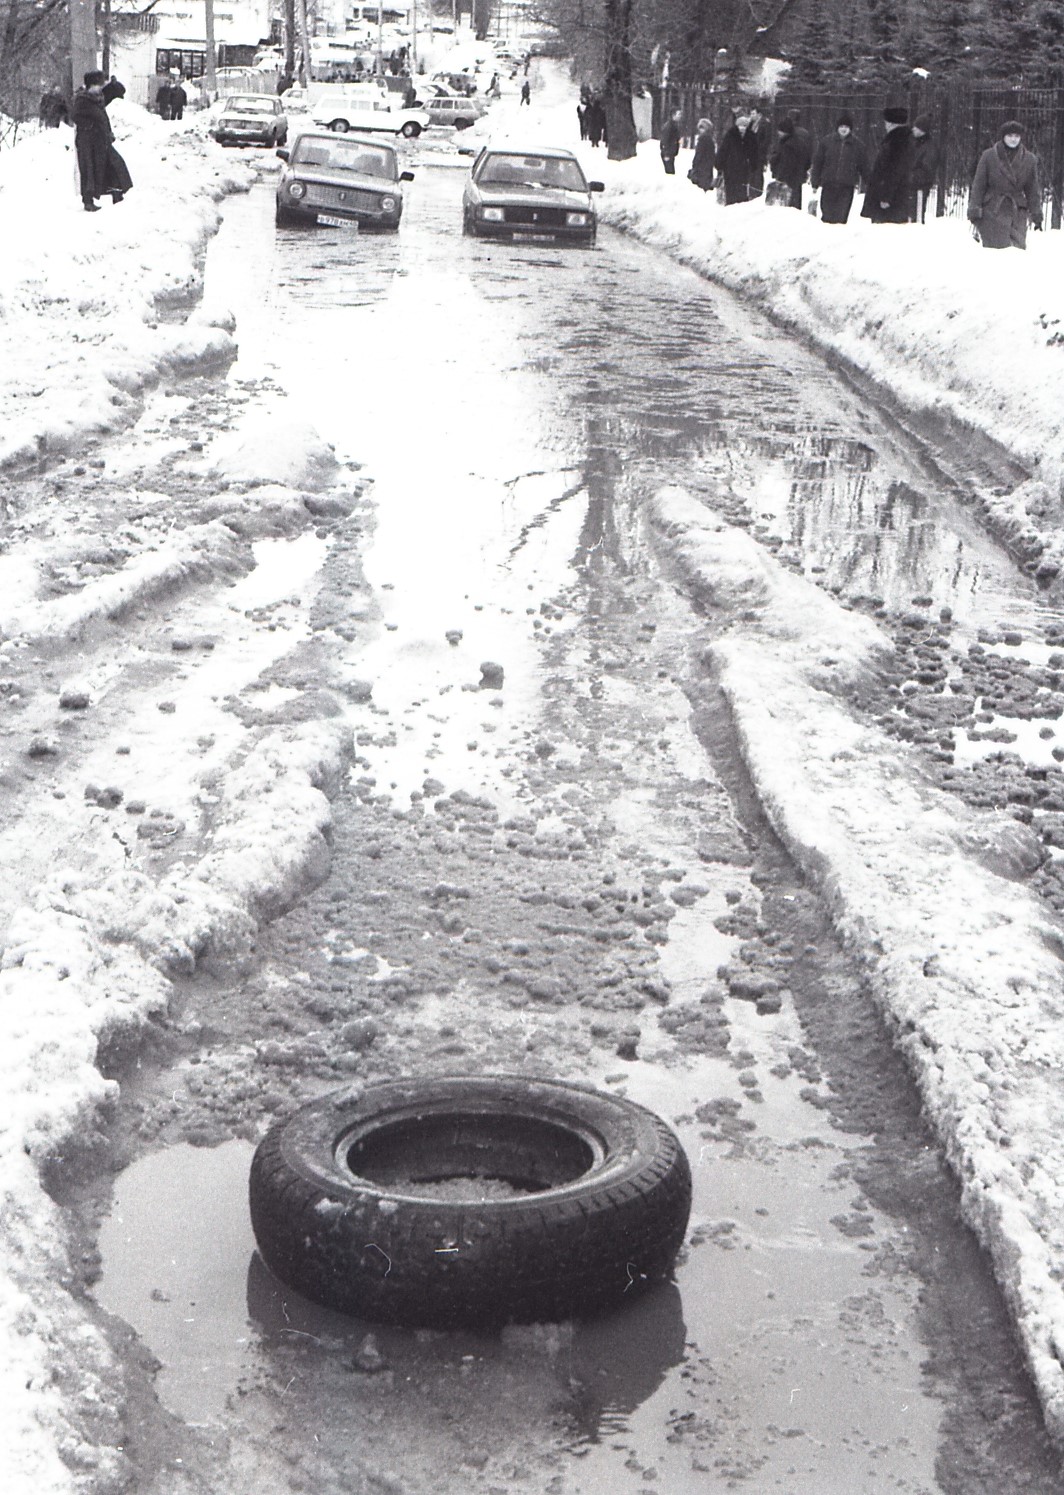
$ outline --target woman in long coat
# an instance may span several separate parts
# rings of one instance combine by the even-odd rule
[[[887,107],[883,112],[887,133],[878,150],[871,169],[861,215],[876,223],[907,223],[909,218],[912,139],[905,108]]]
[[[990,248],[1025,247],[1028,220],[1036,230],[1042,228],[1042,193],[1037,157],[1022,145],[1023,127],[1019,122],[1009,121],[1003,126],[1000,140],[980,157],[970,192],[968,217],[975,224],[983,247]]]
[[[739,113],[734,124],[723,134],[716,153],[716,165],[724,181],[726,206],[747,201],[761,190],[762,164],[759,141],[751,127],[750,114]]]
[[[72,117],[75,128],[75,145],[79,171],[81,197],[86,211],[98,211],[97,198],[110,194],[114,202],[119,202],[132,183],[126,163],[114,147],[114,137],[103,99],[103,93],[107,80],[103,72],[93,69],[84,75],[84,87],[76,92],[73,100]]]
[[[688,174],[689,180],[704,191],[712,189],[715,179],[715,142],[711,121],[705,117],[697,120],[693,161]]]

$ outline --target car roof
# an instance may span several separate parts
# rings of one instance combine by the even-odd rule
[[[481,155],[505,154],[570,159],[580,164],[574,152],[565,148],[535,145],[531,146],[519,143],[498,142],[486,145]]]
[[[395,147],[390,140],[383,140],[376,136],[361,136],[354,132],[346,132],[339,134],[324,127],[319,128],[299,128],[293,141],[293,147],[299,141],[305,138],[319,139],[334,144],[352,144],[380,149],[395,153]]]

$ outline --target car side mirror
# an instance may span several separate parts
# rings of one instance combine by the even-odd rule
[[[591,181],[588,185],[591,192],[602,192],[606,189],[604,183],[600,181]]]
[[[400,173],[399,180],[402,181],[414,181],[414,173],[410,170],[405,170]]]
[[[289,160],[289,151],[285,148],[277,148],[275,151],[276,156],[286,162]]]

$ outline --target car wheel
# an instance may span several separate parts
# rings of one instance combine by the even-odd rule
[[[348,121],[341,119],[334,119],[328,126],[329,129],[337,133],[347,133],[349,129]]]
[[[271,1127],[255,1152],[250,1177],[251,1220],[260,1252],[275,1276],[311,1300],[371,1320],[441,1328],[555,1320],[612,1308],[666,1277],[684,1237],[690,1208],[692,1174],[676,1136],[652,1113],[623,1098],[567,1083],[510,1076],[463,1075],[388,1081],[322,1096]]]
[[[421,125],[415,121],[408,121],[401,127],[401,134],[406,138],[416,138],[421,132]]]

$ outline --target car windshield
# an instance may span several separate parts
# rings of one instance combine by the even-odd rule
[[[498,153],[487,156],[476,178],[481,185],[507,185],[527,187],[562,188],[586,191],[586,181],[577,162],[569,158]]]
[[[225,112],[231,112],[273,114],[274,110],[274,103],[271,99],[251,96],[247,97],[230,97],[225,103]]]
[[[394,153],[385,147],[339,138],[314,137],[302,137],[297,143],[291,158],[292,163],[383,178],[389,181],[396,180],[396,167]]]

